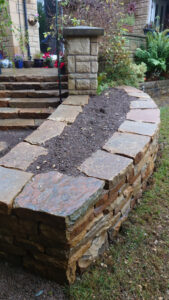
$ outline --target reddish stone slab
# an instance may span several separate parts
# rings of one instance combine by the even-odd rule
[[[135,133],[141,135],[150,136],[154,136],[154,135],[158,129],[158,125],[156,124],[145,123],[129,121],[126,121],[122,123],[118,130],[120,132],[126,132]]]
[[[117,155],[111,154],[104,151],[98,150],[79,167],[80,170],[88,176],[98,178],[104,180],[108,183],[109,187],[113,186],[122,175],[131,167],[133,162],[131,159]]]
[[[138,162],[142,157],[145,152],[146,151],[150,141],[150,138],[146,136],[141,136],[136,134],[126,133],[115,133],[102,148],[111,153],[121,154],[128,157],[133,158],[135,162]]]
[[[40,155],[47,155],[48,151],[44,148],[37,146],[31,145],[25,142],[22,142],[15,146],[10,152],[0,159],[0,165],[3,166],[10,168],[18,169],[22,170],[26,170],[32,162],[36,160]]]
[[[41,212],[64,218],[67,217],[67,224],[73,223],[81,216],[85,214],[85,213],[92,204],[94,205],[96,200],[103,190],[104,182],[93,178],[89,178],[81,176],[79,177],[73,177],[61,174],[57,172],[48,172],[50,173],[40,174],[33,178],[32,182],[25,186],[22,192],[16,199],[14,204],[14,208],[21,208],[31,210],[37,212]]]
[[[16,170],[9,169],[1,167],[0,168],[0,213],[5,213],[5,214],[9,213],[12,207],[14,199],[19,193],[27,182],[30,180],[33,175],[33,174],[20,171]]]
[[[160,123],[160,113],[159,109],[143,109],[145,110],[139,109],[134,109],[136,110],[132,110],[127,114],[127,118],[128,120],[139,121],[151,123]]]

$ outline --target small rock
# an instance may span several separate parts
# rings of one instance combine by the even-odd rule
[[[40,168],[40,166],[37,166],[36,169],[39,170]]]

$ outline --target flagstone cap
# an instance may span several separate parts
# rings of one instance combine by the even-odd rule
[[[66,37],[95,37],[104,35],[104,28],[97,27],[83,26],[77,26],[73,27],[67,27],[63,28],[63,36]]]

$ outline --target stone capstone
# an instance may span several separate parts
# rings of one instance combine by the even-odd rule
[[[30,180],[33,175],[33,174],[20,171],[16,170],[9,169],[1,167],[0,168],[0,213],[9,213],[11,209],[15,198],[23,188],[26,183]]]
[[[147,149],[150,142],[150,138],[146,136],[142,136],[134,134],[126,133],[115,133],[108,141],[103,147],[103,149],[111,153],[114,153],[123,155],[134,159],[135,162],[139,161],[145,153]]]
[[[24,140],[31,144],[38,145],[45,143],[48,140],[52,138],[60,135],[63,131],[66,125],[64,122],[60,122],[48,120],[46,120],[40,127]]]
[[[47,155],[48,151],[44,148],[38,146],[32,145],[29,144],[25,142],[21,142],[13,148],[12,149],[12,150],[3,157],[0,160],[0,165],[8,168],[12,168],[22,170],[26,170],[30,165],[32,163],[41,155]]]
[[[135,133],[141,135],[153,136],[156,132],[158,129],[158,125],[156,124],[145,123],[129,121],[125,120],[120,126],[118,130],[118,131],[123,132]]]
[[[80,112],[82,112],[82,108],[79,106],[64,105],[60,105],[55,112],[49,117],[49,121],[50,120],[61,122],[73,123]]]
[[[104,185],[103,181],[96,179],[84,177],[72,177],[61,174],[57,172],[50,172],[48,173],[42,174],[35,176],[33,180],[24,188],[22,192],[15,200],[14,207],[17,208],[21,208],[35,211],[39,212],[38,211],[60,217],[65,217],[68,224],[72,224],[80,218],[96,200],[101,193]]]
[[[98,150],[98,151],[94,153],[91,157],[85,160],[83,164],[79,167],[79,170],[86,174],[88,176],[98,178],[104,180],[108,183],[109,187],[109,188],[117,182],[132,165],[132,160],[128,158],[117,155],[111,154],[104,151]]]

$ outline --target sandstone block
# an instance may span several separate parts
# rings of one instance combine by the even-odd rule
[[[97,63],[97,56],[87,55],[77,55],[76,58],[76,62],[85,62],[94,61],[92,62],[96,61]]]
[[[90,74],[91,73],[87,74],[83,74],[83,79],[89,79],[87,80],[92,79],[97,79],[97,74],[96,73]],[[69,74],[69,78],[72,79],[81,79],[82,78],[82,74],[80,73],[77,73],[73,74]]]
[[[7,147],[7,143],[5,142],[0,142],[0,152],[6,149]]]
[[[98,55],[98,43],[93,43],[92,41],[91,46],[91,55]]]
[[[17,170],[13,170],[5,168],[0,167],[0,213],[10,213],[11,209],[13,205],[13,202],[15,198],[20,192],[24,186],[31,178],[33,174],[29,173],[22,172]]]
[[[79,106],[64,105],[60,105],[55,111],[49,118],[49,120],[51,120],[61,122],[73,123],[80,112],[82,112],[82,108]]]
[[[144,123],[129,121],[126,120],[124,123],[122,123],[118,130],[118,131],[123,132],[127,132],[134,133],[138,134],[153,137],[156,132],[158,129],[158,125],[156,124]]]
[[[112,188],[128,170],[129,169],[130,169],[132,165],[132,161],[131,159],[112,154],[108,153],[104,151],[99,150],[93,154],[90,158],[86,159],[84,163],[79,167],[80,170],[88,176],[89,176],[105,180],[108,185],[109,188]]]
[[[97,73],[98,71],[98,62],[93,62],[92,60],[91,65],[91,72],[93,73]]]
[[[75,71],[75,56],[70,56],[69,54],[67,58],[68,68],[68,73],[74,73]]]
[[[76,62],[76,72],[79,73],[90,73],[90,62]]]
[[[106,150],[111,153],[121,154],[130,158],[134,159],[135,163],[137,163],[143,156],[147,149],[150,142],[150,138],[146,136],[142,136],[134,134],[126,133],[115,133],[108,141],[103,147],[104,150]]]
[[[91,79],[90,84],[91,91],[92,90],[97,90],[98,84],[98,83],[97,79],[93,79],[95,80]]]
[[[140,100],[136,101],[132,101],[130,105],[130,108],[133,109],[153,109],[157,108],[157,106],[154,101],[148,100],[150,101],[143,101]]]
[[[76,54],[85,55],[87,54],[88,56],[90,53],[90,39],[88,38],[74,38],[72,39],[67,39],[67,51],[68,55]]]
[[[86,90],[90,89],[90,80],[86,79],[77,79],[76,82],[76,86],[77,90]]]
[[[74,79],[70,79],[69,77],[68,82],[68,89],[70,90],[74,90],[75,88],[75,80]]]
[[[48,151],[44,148],[37,146],[31,145],[25,142],[21,142],[13,148],[10,152],[0,159],[0,165],[3,166],[10,168],[14,168],[22,170],[26,170],[29,166],[34,161],[41,155],[47,155]]]
[[[66,125],[65,123],[61,122],[46,120],[41,126],[25,139],[25,141],[35,145],[39,145],[44,143],[48,140],[52,138],[60,135],[63,131]]]
[[[64,100],[63,105],[67,105],[80,106],[85,106],[87,103],[88,105],[89,97],[88,95],[73,95],[75,96],[70,96]]]
[[[136,110],[132,110],[127,114],[127,118],[128,120],[139,121],[151,123],[160,123],[160,113],[159,109],[143,109],[145,110],[138,109],[134,109]]]

